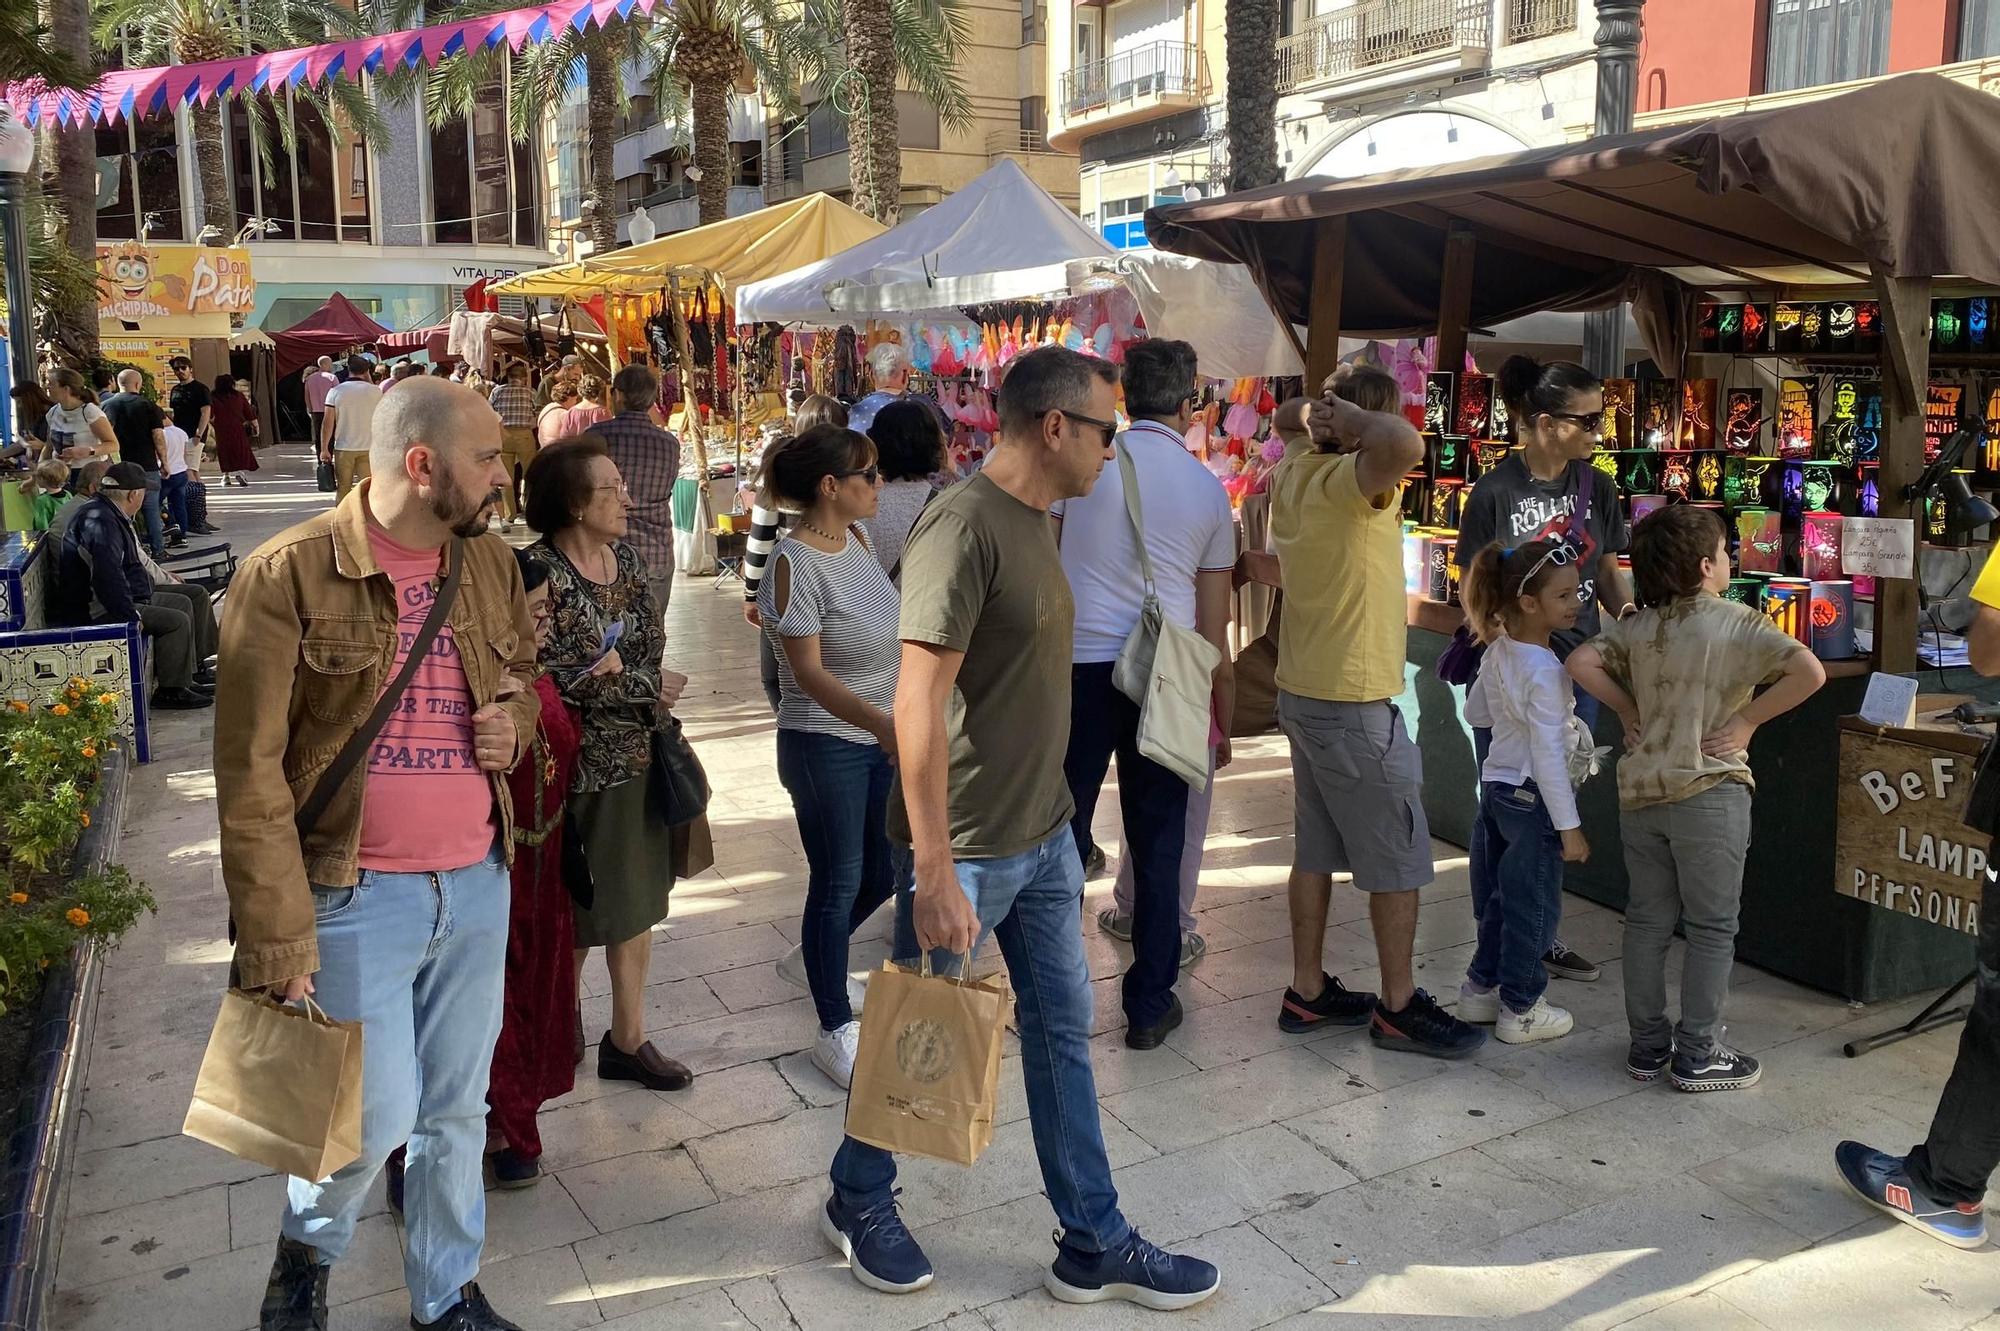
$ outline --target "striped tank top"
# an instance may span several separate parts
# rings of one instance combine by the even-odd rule
[[[777,611],[775,576],[765,576],[758,590],[758,606],[777,659],[780,690],[779,727],[830,734],[856,743],[875,744],[875,736],[832,715],[799,687],[779,638],[818,635],[820,658],[825,669],[863,701],[886,712],[892,711],[900,656],[898,635],[899,594],[878,561],[852,527],[840,552],[824,553],[789,535],[779,541],[772,555],[773,565],[784,560],[789,576],[789,599],[782,616]]]

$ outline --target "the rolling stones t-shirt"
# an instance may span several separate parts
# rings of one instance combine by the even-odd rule
[[[1561,477],[1547,482],[1534,477],[1517,450],[1476,481],[1460,519],[1458,552],[1461,568],[1489,543],[1512,547],[1543,539],[1566,538],[1578,552],[1580,614],[1575,629],[1558,634],[1552,643],[1559,657],[1600,632],[1597,593],[1598,562],[1605,553],[1622,553],[1629,543],[1629,531],[1614,479],[1583,460],[1572,461]],[[1577,511],[1583,494],[1590,496],[1580,521]]]

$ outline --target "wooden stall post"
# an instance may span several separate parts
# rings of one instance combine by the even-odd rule
[[[1316,236],[1307,333],[1305,391],[1309,396],[1318,395],[1321,386],[1338,364],[1347,227],[1345,215],[1319,221]]]
[[[1442,261],[1435,368],[1457,375],[1463,371],[1471,304],[1473,272],[1477,246],[1475,234],[1469,224],[1455,220],[1448,225]]]
[[[1932,283],[1930,277],[1897,277],[1875,269],[1884,322],[1882,369],[1887,391],[1884,405],[1885,425],[1878,479],[1880,517],[1918,519],[1921,513],[1921,496],[1914,502],[1905,495],[1924,470],[1924,414],[1929,366],[1929,318]],[[1918,584],[1914,579],[1881,579],[1875,601],[1874,664],[1879,671],[1906,674],[1917,669]],[[1921,553],[1921,525],[1919,521],[1916,548]]]

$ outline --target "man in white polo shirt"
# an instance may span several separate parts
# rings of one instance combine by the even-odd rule
[[[332,463],[336,469],[336,503],[344,499],[357,482],[368,477],[373,418],[382,396],[382,387],[371,381],[369,361],[356,355],[347,361],[348,379],[332,388],[325,398],[319,443],[321,460]]]
[[[1190,913],[1201,835],[1189,836],[1191,790],[1181,778],[1138,752],[1139,707],[1111,683],[1116,658],[1140,617],[1145,591],[1119,465],[1108,464],[1090,494],[1055,504],[1062,559],[1075,602],[1070,739],[1064,768],[1077,809],[1072,825],[1080,857],[1091,847],[1091,821],[1110,760],[1117,755],[1125,856],[1133,871],[1131,913],[1109,912],[1114,935],[1128,922],[1134,957],[1122,984],[1128,1047],[1154,1049],[1183,1018],[1173,987],[1181,964],[1199,953]],[[1116,442],[1133,460],[1157,598],[1168,621],[1200,632],[1221,651],[1214,698],[1219,734],[1227,734],[1235,685],[1225,638],[1236,551],[1230,504],[1218,479],[1189,452],[1184,441],[1196,399],[1196,354],[1186,342],[1150,338],[1128,348],[1123,368],[1124,407],[1132,423]],[[1196,807],[1205,831],[1207,802],[1202,796]]]

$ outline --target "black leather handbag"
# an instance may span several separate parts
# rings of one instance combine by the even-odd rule
[[[316,483],[318,491],[324,493],[331,493],[337,490],[337,480],[335,466],[330,462],[322,461],[317,464],[316,477]]]
[[[705,770],[684,735],[679,719],[668,714],[652,730],[653,793],[665,822],[669,828],[685,825],[705,813],[711,793]]]

